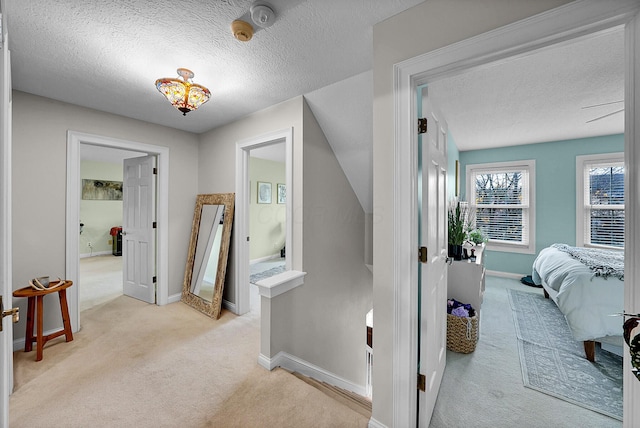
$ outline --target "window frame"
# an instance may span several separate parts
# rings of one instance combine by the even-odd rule
[[[525,192],[528,196],[528,205],[524,203],[523,214],[527,216],[526,221],[528,225],[524,231],[527,235],[526,243],[520,242],[496,241],[489,240],[486,245],[487,250],[528,254],[535,254],[536,227],[535,214],[535,181],[535,159],[529,160],[524,160],[475,164],[468,164],[466,167],[466,188],[470,206],[474,211],[477,209],[475,198],[476,193],[475,178],[478,173],[488,173],[493,171],[518,170],[526,171],[526,184],[528,188]]]
[[[607,153],[588,155],[582,155],[576,156],[576,247],[600,248],[605,249],[624,250],[624,247],[617,247],[599,244],[593,244],[590,242],[586,242],[585,237],[590,235],[590,222],[585,222],[586,218],[585,214],[588,189],[586,187],[584,168],[588,165],[597,164],[616,164],[621,163],[626,170],[624,152],[616,152],[612,153]],[[625,188],[625,202],[622,206],[622,210],[626,210],[626,202],[627,191]],[[617,206],[611,209],[619,209]]]

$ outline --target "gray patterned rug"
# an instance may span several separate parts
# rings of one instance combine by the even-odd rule
[[[508,290],[515,325],[524,385],[531,388],[622,421],[623,410],[622,403],[622,358],[596,347],[596,363],[590,363],[584,356],[583,343],[574,340],[562,314],[551,299],[545,299],[542,295],[514,290]]]
[[[256,273],[250,275],[250,283],[254,284],[259,281],[270,277],[283,272],[285,271],[285,265],[281,265],[267,270],[262,272]]]

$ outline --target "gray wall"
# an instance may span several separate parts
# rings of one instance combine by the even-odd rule
[[[373,252],[374,270],[374,309],[375,363],[373,367],[373,419],[388,426],[392,426],[393,412],[392,358],[393,340],[393,247],[393,218],[391,209],[395,192],[393,175],[394,161],[393,133],[394,127],[393,65],[397,63],[525,18],[568,2],[568,0],[507,0],[429,0],[374,26],[374,133],[373,167],[374,195],[374,248]]]
[[[12,189],[13,199],[13,265],[13,277],[14,289],[27,286],[30,278],[43,275],[65,278],[66,159],[67,131],[71,130],[161,146],[170,147],[169,220],[169,295],[180,293],[183,279],[197,186],[198,155],[197,135],[60,102],[14,90],[13,95]],[[62,325],[57,299],[45,299],[45,331]],[[26,317],[22,317],[14,329],[14,339],[24,338]],[[26,299],[15,299],[22,313],[26,314]]]
[[[293,247],[291,251],[293,269],[307,272],[304,285],[273,299],[271,309],[271,342],[263,345],[271,357],[283,350],[357,384],[365,385],[365,314],[372,306],[372,276],[364,263],[364,212],[313,115],[300,96],[204,134],[200,141],[199,193],[235,192],[235,142],[293,126],[293,228]],[[228,279],[224,298],[235,303],[235,295]],[[233,267],[228,270],[233,276]]]
[[[304,195],[304,253],[302,270],[307,272],[304,285],[272,300],[272,326],[271,357],[281,351],[287,352],[361,386],[365,385],[366,364],[365,357],[366,333],[365,315],[372,307],[372,275],[366,266],[364,249],[365,215],[359,202],[313,114],[305,102],[304,107]]]
[[[217,128],[200,136],[198,193],[226,193],[235,192],[235,151],[237,142],[262,135],[271,132],[293,127],[293,149],[294,165],[301,165],[302,159],[302,97],[297,97],[255,113],[237,121]],[[293,269],[300,270],[302,265],[302,168],[294,168],[293,186],[290,190],[293,194],[293,229],[292,244],[296,250],[291,252]],[[225,282],[224,299],[232,303],[236,303],[235,291],[233,287],[235,276],[235,262],[232,243],[230,250],[229,261]]]

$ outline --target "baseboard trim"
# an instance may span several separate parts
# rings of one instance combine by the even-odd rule
[[[499,277],[516,279],[520,280],[523,276],[529,275],[531,273],[525,274],[521,274],[508,272],[504,272],[491,270],[486,270],[486,275],[495,276]]]
[[[238,314],[236,307],[237,309],[237,307],[235,303],[230,302],[227,300],[223,299],[222,305],[224,306],[222,307],[230,311],[235,314]]]
[[[266,261],[274,259],[282,258],[280,257],[280,253],[276,253],[271,255],[255,259],[249,261],[249,263],[250,265]]]
[[[99,251],[101,252],[84,253],[79,255],[79,258],[88,258],[97,256],[108,255],[112,255],[112,251]]]
[[[369,421],[368,426],[370,428],[387,428],[387,426],[381,423],[372,417]]]
[[[288,370],[297,372],[314,379],[355,393],[362,396],[366,396],[366,387],[356,384],[310,363],[285,352],[280,352],[271,359],[261,353],[258,358],[258,364],[270,371],[277,367],[281,367]]]
[[[13,351],[23,351],[25,346],[26,341],[26,337],[21,337],[23,338],[14,339],[13,344]],[[57,332],[61,330],[62,326],[61,327],[53,329],[48,330],[43,332],[43,337]],[[37,347],[35,342],[34,341],[33,347],[33,351],[35,351]],[[74,330],[73,333],[77,333]]]
[[[182,295],[181,293],[177,293],[169,296],[168,295],[167,304],[178,302],[181,301],[181,297]]]

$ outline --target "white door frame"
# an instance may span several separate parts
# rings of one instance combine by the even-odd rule
[[[0,66],[0,122],[0,282],[0,293],[3,298],[3,303],[6,310],[13,307],[12,264],[12,180],[12,109],[10,53],[8,39],[6,5],[5,0],[0,0],[1,26],[0,43],[2,43]],[[0,428],[9,428],[9,397],[13,389],[13,325],[10,316],[5,319],[0,317],[0,322],[3,326],[3,331],[0,335],[0,394]]]
[[[292,219],[293,193],[293,128],[284,129],[243,140],[236,143],[236,180],[235,189],[236,195],[234,223],[235,296],[236,302],[234,312],[239,315],[246,313],[250,310],[249,265],[249,199],[250,195],[249,166],[250,150],[278,143],[285,143],[286,204],[286,235],[285,246],[286,250],[285,257],[286,271],[291,270],[291,263],[293,251],[292,245],[293,225]],[[228,304],[233,309],[233,304]]]
[[[79,229],[80,217],[79,213],[80,199],[80,148],[83,143],[105,147],[142,152],[157,156],[158,173],[156,212],[158,225],[156,247],[157,305],[164,305],[168,303],[168,258],[169,241],[168,236],[169,162],[169,148],[165,147],[79,132],[69,130],[67,134],[66,233],[66,278],[77,284],[79,276]],[[69,301],[71,324],[74,332],[79,330],[80,322],[79,287],[70,287]]]
[[[396,192],[394,196],[393,285],[394,294],[393,319],[392,383],[393,391],[393,426],[414,426],[416,421],[417,315],[417,262],[417,87],[453,73],[492,62],[503,61],[527,52],[628,23],[638,15],[640,4],[635,0],[606,1],[594,0],[580,0],[477,36],[407,60],[394,65],[394,149],[395,153],[394,178]],[[625,156],[628,174],[628,188],[640,185],[640,174],[630,166],[640,165],[640,137],[636,130],[640,130],[640,116],[635,106],[640,107],[640,80],[636,77],[640,69],[640,28],[632,24],[626,26],[627,40],[627,68],[625,94]],[[626,237],[627,241],[626,266],[625,309],[640,308],[640,286],[633,287],[629,284],[640,283],[640,266],[628,262],[640,256],[640,222],[639,201],[633,192],[628,192]],[[640,386],[629,370],[628,355],[625,355],[625,427],[630,427],[633,421],[640,421],[640,408],[630,404],[640,402]]]

